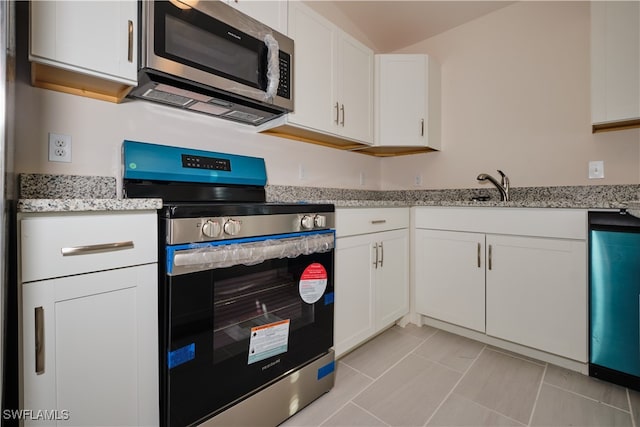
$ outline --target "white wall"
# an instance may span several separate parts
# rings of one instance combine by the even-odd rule
[[[370,189],[378,189],[380,181],[380,161],[376,158],[255,133],[252,128],[218,119],[138,100],[128,100],[120,105],[36,88],[20,82],[17,89],[16,168],[17,173],[40,173],[112,176],[119,178],[121,174],[120,147],[124,139],[261,157],[265,158],[269,185],[283,185]],[[72,163],[48,162],[47,139],[48,132],[72,135]],[[300,179],[299,170],[301,164],[305,171],[305,179]],[[365,185],[360,185],[360,171],[365,174]]]
[[[381,159],[254,133],[239,125],[142,101],[114,104],[30,87],[26,64],[20,66],[16,91],[16,172],[120,176],[120,144],[126,139],[265,157],[270,184],[365,189],[429,189],[482,187],[474,179],[480,171],[495,174],[495,169],[502,169],[510,176],[513,187],[529,186],[640,183],[640,129],[594,134],[590,132],[589,5],[585,2],[533,2],[517,3],[402,50],[407,53],[429,53],[442,64],[442,89],[443,151],[434,153]],[[69,164],[47,162],[47,132],[70,134],[73,139],[73,161]],[[605,160],[605,178],[601,180],[587,180],[588,160]],[[415,175],[422,175],[422,187],[413,186]],[[299,180],[299,167],[302,163],[307,179]],[[26,41],[18,42],[24,58]],[[360,172],[365,174],[365,185],[360,185]]]
[[[591,134],[590,115],[590,9],[588,2],[534,2],[519,2],[402,50],[402,53],[429,53],[442,65],[442,152],[386,159],[382,163],[383,189],[413,188],[414,176],[422,175],[424,189],[483,187],[474,179],[481,171],[497,176],[496,169],[501,169],[510,176],[512,186],[538,186],[640,183],[640,129]],[[586,179],[589,160],[604,160],[606,179],[596,180]]]

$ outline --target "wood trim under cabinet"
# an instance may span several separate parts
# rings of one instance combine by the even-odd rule
[[[91,98],[116,103],[120,103],[126,96],[132,88],[131,86],[116,82],[106,80],[96,77],[55,67],[48,65],[35,62],[31,62],[31,84],[35,87],[57,91]]]
[[[266,134],[303,142],[310,143],[327,147],[332,148],[360,153],[378,157],[388,157],[415,154],[436,151],[430,148],[423,147],[377,146],[371,146],[335,136],[323,134],[289,125],[283,125],[278,127],[266,130],[262,132]]]
[[[636,128],[640,128],[640,118],[638,119],[633,119],[607,123],[595,124],[592,125],[592,133],[606,132],[611,131],[629,129]]]

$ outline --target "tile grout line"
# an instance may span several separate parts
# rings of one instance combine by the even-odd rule
[[[386,422],[365,408],[364,408],[356,403],[351,401],[349,401],[349,402],[360,409],[373,417],[385,425],[391,427],[391,425]]]
[[[514,352],[496,347],[487,345],[488,346],[488,350],[518,359],[524,361],[543,367],[547,366],[547,362],[543,362],[538,360],[534,358],[530,358],[526,357]]]
[[[527,426],[531,426],[531,425],[535,411],[537,407],[538,402],[541,392],[542,387],[545,382],[544,381],[548,367],[548,363],[545,363],[543,372],[541,377],[536,396],[533,406],[531,410],[530,416],[528,421]]]
[[[372,380],[372,382],[365,387],[359,392],[354,395],[337,410],[333,412],[331,416],[335,415],[340,410],[350,403],[351,403],[378,419],[379,418],[357,404],[354,400],[372,386],[382,377],[388,372],[412,354],[418,348],[438,333],[439,329],[435,332],[424,339],[420,339],[420,342],[415,346],[408,350],[406,354],[384,371],[376,378],[374,378],[364,373],[345,362],[341,362],[345,364],[345,365],[359,373]],[[328,420],[330,416],[321,422],[320,425]],[[412,336],[419,339],[413,335],[403,333],[403,335]],[[389,425],[382,420],[381,420],[385,424]]]
[[[640,426],[637,426],[636,421],[635,423],[634,412],[633,407],[631,403],[631,397],[630,395],[631,393],[628,387],[626,388],[627,402],[629,406],[632,426],[632,427],[640,427]]]
[[[425,427],[426,427],[440,409],[451,395],[452,395],[454,391],[469,371],[475,364],[484,351],[487,349],[487,345],[485,344],[480,351],[473,361],[462,374],[457,382],[455,383],[451,389],[445,396],[433,412],[427,419],[423,425]]]
[[[372,377],[369,375],[359,370],[351,365],[348,362],[340,361],[352,369],[372,380],[372,383],[364,389],[369,387],[376,381],[394,367],[410,355],[419,347],[427,341],[432,337],[438,333],[438,331],[435,332],[428,337],[420,341],[416,346],[409,349],[406,354],[388,368],[381,373],[377,378]],[[414,336],[414,335],[403,333],[403,335],[410,336],[420,339],[420,338]]]
[[[631,413],[630,410],[626,410],[608,403],[597,399],[590,396],[584,395],[574,391],[558,386],[554,384],[542,381],[547,385],[556,389],[566,392],[575,396],[583,398],[588,400],[611,408],[625,413]],[[629,406],[630,409],[630,402],[628,402]]]

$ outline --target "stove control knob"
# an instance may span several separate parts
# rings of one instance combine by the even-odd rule
[[[308,215],[304,215],[301,219],[301,225],[302,229],[312,229],[314,226],[314,217]]]
[[[326,226],[326,216],[322,215],[317,215],[314,217],[314,221],[315,227],[321,228],[325,228]]]
[[[222,231],[222,227],[220,221],[216,220],[207,220],[202,227],[202,232],[205,236],[213,238],[218,237]]]
[[[224,232],[229,235],[234,236],[238,234],[240,232],[241,228],[241,222],[237,220],[229,219],[224,225]]]

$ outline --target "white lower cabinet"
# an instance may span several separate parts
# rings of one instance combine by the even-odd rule
[[[577,210],[482,208],[415,208],[415,309],[418,314],[483,333],[489,336],[584,363],[587,359],[587,267],[586,212]]]
[[[416,288],[415,303],[417,312],[434,318],[481,332],[485,332],[485,276],[484,259],[485,235],[480,233],[471,233],[420,229],[415,231],[416,259],[416,277],[420,278],[419,284]]]
[[[157,425],[159,421],[158,392],[158,349],[156,212],[147,213],[40,215],[27,216],[20,219],[22,356],[22,408],[32,411],[33,417],[25,420],[24,425]],[[85,271],[78,273],[75,265],[82,265]]]
[[[409,312],[409,211],[405,208],[380,208],[378,209],[337,209],[335,287],[335,322],[334,345],[337,357],[342,355],[394,323]]]
[[[587,334],[587,312],[586,241],[515,236],[488,235],[487,246],[491,251],[491,265],[487,265],[486,300],[486,334],[580,361],[586,362]]]

